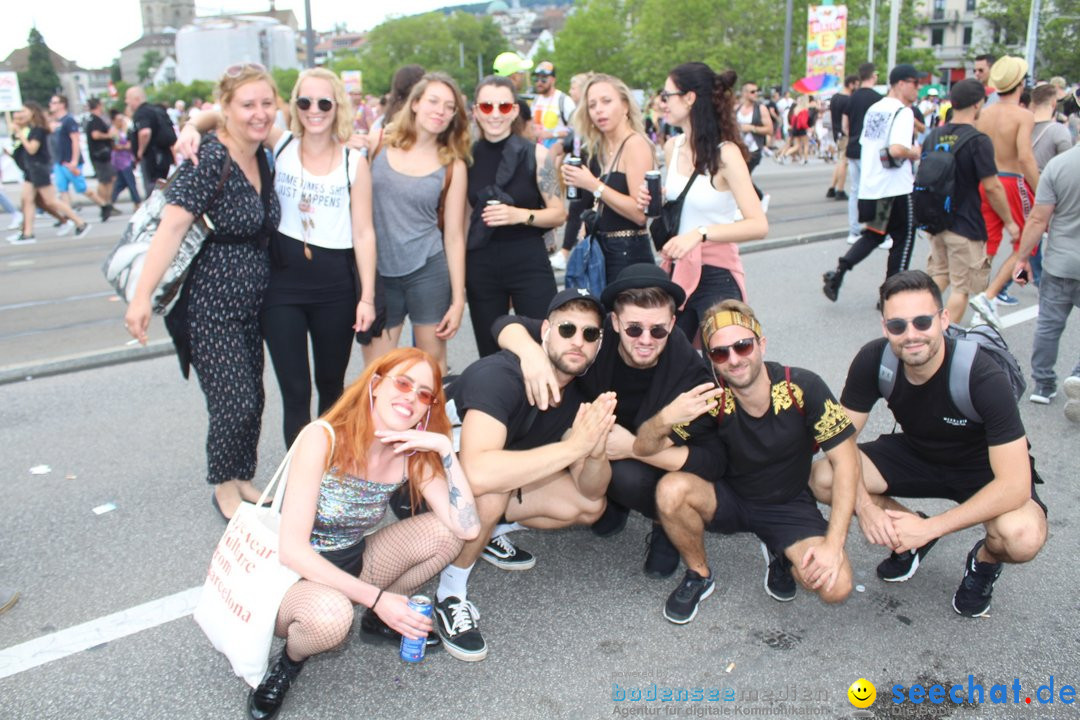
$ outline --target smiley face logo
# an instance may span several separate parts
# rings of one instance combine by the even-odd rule
[[[864,678],[860,678],[851,685],[848,690],[848,698],[852,705],[857,708],[864,709],[872,705],[876,699],[876,689],[874,685]]]

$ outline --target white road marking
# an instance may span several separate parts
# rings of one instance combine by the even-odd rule
[[[196,587],[26,642],[0,651],[0,679],[61,659],[99,645],[134,634],[189,615],[193,612],[202,589],[201,585]]]
[[[1038,315],[1038,305],[1033,305],[1005,315],[1000,315],[1003,327],[1011,327],[1026,321],[1036,318]]]

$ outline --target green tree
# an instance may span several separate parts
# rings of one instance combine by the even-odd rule
[[[287,99],[290,97],[294,86],[301,70],[295,69],[271,68],[270,72],[274,80],[280,95]]]
[[[137,72],[140,83],[146,81],[162,61],[162,55],[156,50],[148,50],[142,57],[138,67]]]
[[[1080,75],[1080,54],[1075,50],[1080,39],[1080,0],[1044,0],[1039,19],[1038,39],[1033,76],[1044,80],[1056,74],[1072,79]],[[980,0],[977,13],[991,23],[991,33],[989,39],[973,49],[972,55],[987,52],[1000,56],[1007,54],[1025,56],[1026,52],[1026,42],[1030,5],[1030,0]]]
[[[115,84],[121,82],[122,76],[119,58],[115,58],[109,68],[111,81]]]
[[[28,44],[29,48],[27,70],[18,73],[20,91],[23,99],[35,101],[45,106],[50,98],[60,87],[60,81],[52,62],[51,53],[37,27],[31,29],[28,38]]]
[[[638,0],[584,0],[577,5],[574,13],[568,17],[565,25],[555,38],[554,61],[560,75],[559,79],[563,89],[567,89],[569,80],[574,74],[586,72],[603,72],[621,76],[630,65],[630,29],[628,24]]]

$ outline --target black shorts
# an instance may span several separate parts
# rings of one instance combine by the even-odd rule
[[[717,503],[717,510],[713,517],[706,525],[706,530],[721,534],[732,534],[740,532],[752,532],[774,553],[782,552],[795,543],[810,537],[825,536],[828,525],[808,487],[790,500],[778,503],[769,503],[742,499],[726,481],[713,482]]]
[[[96,178],[98,182],[107,184],[113,182],[117,176],[117,172],[110,160],[100,161],[91,160],[94,169]]]
[[[24,174],[25,180],[31,183],[34,188],[42,188],[52,185],[51,171],[50,167],[32,163],[28,163]]]
[[[928,462],[918,455],[902,433],[883,434],[874,441],[859,443],[858,447],[870,460],[886,482],[887,488],[884,494],[891,497],[924,498],[941,498],[963,503],[994,479],[990,469],[970,469],[952,468]],[[1036,493],[1035,484],[1038,480],[1034,468],[1034,462],[1031,458],[1032,477],[1031,496],[1046,514],[1047,508]]]
[[[319,554],[340,569],[354,576],[359,576],[362,570],[363,564],[363,555],[366,543],[363,537],[359,542],[351,546],[337,550],[320,552]]]

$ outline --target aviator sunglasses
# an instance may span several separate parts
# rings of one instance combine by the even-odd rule
[[[708,353],[711,360],[718,364],[722,364],[728,361],[732,351],[739,357],[746,357],[750,355],[756,343],[756,338],[746,338],[727,346],[717,346],[709,348]]]
[[[598,341],[601,335],[601,328],[594,326],[581,326],[582,338],[588,343],[594,343]],[[578,330],[578,325],[568,321],[557,324],[557,328],[560,336],[565,339],[569,339],[574,337]]]
[[[436,404],[438,401],[436,395],[433,391],[418,386],[416,382],[409,378],[404,376],[386,376],[393,384],[397,391],[404,394],[411,393],[415,393],[416,398],[421,404],[429,406]]]
[[[328,112],[333,109],[334,104],[333,100],[326,97],[315,99],[304,96],[301,96],[296,99],[296,104],[299,109],[303,111],[307,111],[311,108],[313,104],[316,104],[319,110],[323,112]]]
[[[497,105],[487,102],[477,103],[476,107],[484,114],[490,115],[497,106],[500,113],[501,114],[505,115],[510,113],[515,105],[515,103],[507,102],[500,103]]]
[[[641,324],[634,323],[624,325],[621,331],[631,338],[640,338],[645,331],[645,329]],[[652,338],[659,340],[664,339],[670,332],[664,325],[654,325],[647,329]]]
[[[902,335],[907,329],[909,323],[918,331],[923,332],[929,330],[933,323],[935,315],[919,315],[910,319],[900,318],[891,318],[884,321],[885,328],[891,335]]]

